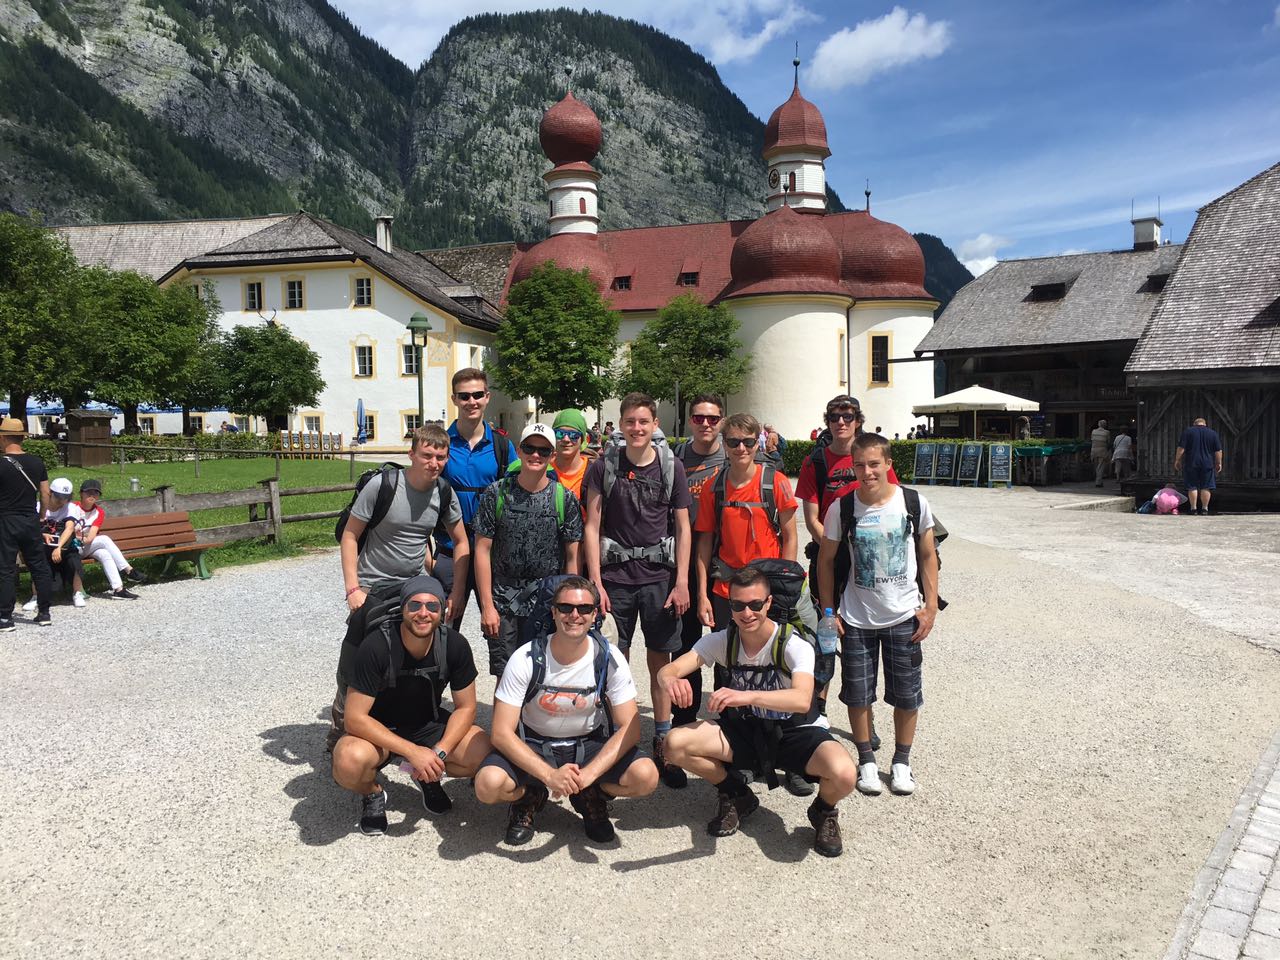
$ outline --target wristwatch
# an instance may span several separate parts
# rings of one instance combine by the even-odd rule
[[[447,758],[447,751],[443,749],[436,750],[436,754],[443,763]]]

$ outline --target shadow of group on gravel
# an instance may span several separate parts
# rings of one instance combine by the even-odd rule
[[[445,860],[463,860],[485,852],[516,862],[537,862],[564,848],[576,863],[600,863],[596,849],[622,849],[630,833],[688,827],[688,845],[657,856],[612,862],[612,869],[622,872],[700,859],[715,854],[719,841],[706,833],[705,824],[715,811],[714,789],[695,778],[685,790],[674,790],[661,786],[648,798],[616,800],[611,804],[618,836],[612,843],[596,845],[584,836],[580,818],[565,801],[548,804],[536,819],[536,835],[528,847],[508,847],[501,841],[506,825],[506,806],[483,806],[475,798],[469,781],[451,779],[444,782],[455,807],[444,816],[426,813],[418,790],[400,778],[383,777],[391,820],[387,837],[406,837],[419,831],[419,821],[429,820],[439,838],[438,855]],[[358,832],[356,798],[333,781],[325,748],[328,719],[327,707],[316,722],[283,725],[259,733],[265,754],[299,772],[283,786],[284,793],[295,801],[290,819],[297,825],[301,842],[311,846],[325,846]],[[780,863],[799,862],[811,852],[812,832],[806,822],[788,829],[781,816],[769,808],[766,801],[726,844],[754,842],[765,857]],[[394,819],[395,812],[404,812],[403,819]]]

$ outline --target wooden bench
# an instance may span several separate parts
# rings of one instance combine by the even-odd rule
[[[176,561],[184,559],[193,560],[200,579],[209,579],[211,575],[204,560],[204,551],[225,545],[221,543],[199,543],[188,513],[184,512],[142,514],[124,517],[107,516],[99,532],[109,536],[126,558],[165,556],[166,562],[161,575],[167,575]]]

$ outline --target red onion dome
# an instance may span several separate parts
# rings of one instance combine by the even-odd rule
[[[825,122],[819,109],[801,95],[797,82],[789,99],[772,113],[767,123],[764,142],[763,156],[766,160],[776,153],[797,149],[820,150],[823,158],[831,155],[827,140]]]
[[[730,266],[732,285],[726,298],[763,294],[794,293],[823,293],[846,294],[840,283],[840,253],[835,241],[816,217],[805,216],[784,205],[754,222],[739,236],[732,250]]]
[[[601,290],[608,289],[613,279],[613,266],[608,256],[599,243],[596,235],[584,233],[563,233],[551,236],[528,249],[518,261],[512,275],[511,283],[515,284],[529,277],[537,266],[549,261],[564,269],[576,271],[587,269],[591,278]]]
[[[541,146],[546,156],[555,164],[592,161],[602,145],[602,129],[599,119],[589,106],[576,98],[569,92],[562,100],[547,110],[540,123],[539,136]]]
[[[923,254],[915,238],[900,226],[874,218],[867,210],[827,215],[822,221],[837,243],[841,257],[841,277],[852,294],[857,298],[933,299],[924,287],[925,265]]]

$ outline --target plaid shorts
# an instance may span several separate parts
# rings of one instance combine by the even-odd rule
[[[878,659],[883,658],[885,680],[884,701],[896,708],[915,711],[923,705],[921,657],[922,645],[910,642],[917,625],[917,618],[913,617],[889,628],[863,629],[845,623],[842,647],[842,681],[839,699],[849,707],[868,707],[876,701]]]

